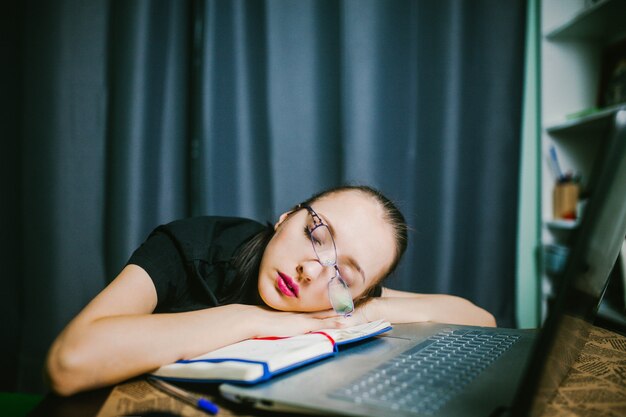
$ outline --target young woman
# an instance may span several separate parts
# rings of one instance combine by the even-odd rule
[[[380,282],[394,270],[407,246],[407,228],[402,215],[389,199],[370,187],[345,186],[322,192],[283,214],[273,227],[243,219],[220,217],[201,217],[177,221],[157,228],[135,252],[119,275],[73,319],[53,343],[48,354],[47,371],[53,390],[62,395],[112,384],[153,370],[165,364],[197,356],[211,350],[249,338],[274,335],[287,336],[328,328],[347,326],[382,318],[394,323],[432,321],[489,326],[496,325],[492,315],[464,299],[452,296],[415,294],[383,288]]]

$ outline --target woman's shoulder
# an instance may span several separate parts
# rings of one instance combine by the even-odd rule
[[[204,232],[213,230],[218,231],[222,231],[232,229],[247,229],[260,230],[267,227],[255,220],[241,217],[213,216],[196,216],[175,220],[159,227],[159,229],[168,229],[173,231],[190,232]]]
[[[197,216],[176,220],[158,227],[154,233],[165,233],[171,238],[185,246],[190,246],[199,249],[206,246],[219,245],[233,248],[265,229],[268,227],[252,219],[238,217],[216,216]]]

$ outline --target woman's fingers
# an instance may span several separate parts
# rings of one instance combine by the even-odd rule
[[[326,329],[333,329],[344,328],[357,325],[362,324],[368,321],[363,311],[358,307],[351,316],[347,317],[338,314],[332,309],[322,311],[302,313],[298,312],[284,312],[269,310],[263,310],[268,314],[266,323],[268,327],[264,327],[265,329],[263,336],[291,336]]]
[[[341,317],[341,316],[337,314],[334,310],[330,309],[329,310],[317,311],[318,312],[303,313],[313,318],[322,319],[337,317]]]

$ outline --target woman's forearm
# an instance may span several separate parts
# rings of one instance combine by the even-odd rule
[[[335,317],[317,318],[315,313],[302,313],[280,312],[256,306],[235,304],[184,313],[122,315],[108,316],[89,321],[78,318],[68,326],[52,345],[47,359],[47,370],[53,390],[62,395],[70,395],[80,391],[114,384],[156,369],[160,366],[182,359],[188,359],[236,342],[258,336],[292,336],[326,328],[340,327],[346,324]]]
[[[47,369],[52,387],[55,391],[63,395],[69,395],[82,390],[113,384],[155,369],[162,365],[181,359],[190,358],[229,344],[254,336],[257,329],[253,328],[254,321],[250,317],[252,306],[230,305],[185,313],[163,314],[122,315],[101,318],[90,322],[76,320],[69,325],[54,343],[48,355]]]
[[[372,305],[367,307],[366,313],[368,320],[382,318],[394,323],[427,322],[438,322],[452,324],[484,326],[496,326],[495,318],[490,313],[467,300],[459,297],[447,295],[420,295],[415,297],[382,297],[371,300]]]

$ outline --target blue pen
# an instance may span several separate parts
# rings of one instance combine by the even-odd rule
[[[551,145],[549,150],[552,164],[554,172],[557,178],[557,181],[561,182],[564,178],[563,174],[561,170],[556,151],[555,146]]]
[[[213,415],[218,413],[219,409],[215,404],[205,398],[193,394],[157,378],[151,377],[147,377],[147,381],[156,388],[182,401],[192,405],[197,408]]]

